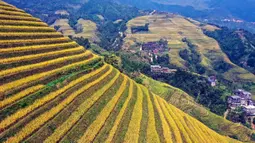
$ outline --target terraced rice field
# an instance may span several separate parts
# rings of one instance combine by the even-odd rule
[[[99,39],[96,34],[97,30],[97,26],[94,22],[89,20],[85,20],[81,18],[80,18],[74,28],[69,25],[69,20],[67,19],[58,19],[50,26],[53,27],[59,27],[58,30],[60,32],[65,36],[81,37],[86,38],[93,42],[99,41]],[[30,25],[36,24],[38,23],[30,23]],[[1,24],[1,20],[0,22]]]
[[[201,56],[201,61],[199,64],[204,67],[209,71],[214,71],[214,66],[217,62],[222,61],[232,66],[229,70],[221,74],[228,80],[251,82],[255,82],[255,77],[253,74],[231,62],[227,56],[221,49],[217,41],[207,36],[203,33],[203,29],[210,30],[214,30],[218,28],[211,25],[207,25],[201,26],[199,22],[177,15],[171,14],[156,14],[154,15],[150,15],[138,17],[131,20],[126,24],[128,28],[126,32],[127,36],[126,35],[124,46],[123,44],[123,49],[127,49],[132,50],[131,48],[136,47],[135,51],[139,51],[140,47],[138,43],[145,43],[149,42],[158,41],[161,39],[165,39],[168,41],[168,45],[170,49],[169,54],[170,59],[169,63],[176,66],[180,68],[187,69],[187,63],[180,55],[180,51],[186,49],[190,49],[187,43],[183,41],[184,38],[197,47],[195,49],[197,53]],[[136,26],[143,26],[149,22],[149,32],[131,33],[131,27]]]
[[[89,142],[164,142],[197,142],[204,141],[209,143],[222,142],[238,142],[227,137],[218,134],[190,116],[184,113],[175,107],[166,103],[162,98],[149,92],[147,88],[136,83],[128,77],[111,66],[104,63],[101,57],[93,54],[69,39],[63,37],[43,23],[20,10],[0,0],[0,21],[6,21],[1,23],[0,52],[0,142],[12,143],[25,142],[80,142],[84,143]],[[22,26],[15,27],[17,19]]]
[[[55,21],[52,25],[52,27],[56,26],[60,26],[59,27],[58,31],[63,33],[64,36],[70,36],[75,35],[75,31],[69,24],[69,20],[67,19],[59,19]]]
[[[230,122],[229,120],[225,120],[222,116],[219,116],[209,111],[204,107],[196,103],[194,99],[189,95],[183,91],[177,88],[171,86],[165,83],[160,82],[150,78],[144,75],[140,75],[143,80],[143,85],[144,85],[152,92],[156,94],[162,98],[170,104],[175,106],[185,112],[194,117],[212,129],[216,131],[221,134],[228,136],[235,136],[242,141],[247,142],[251,141],[251,136],[253,132],[252,130],[244,126],[237,123]]]
[[[73,36],[77,37],[81,37],[89,39],[90,41],[97,42],[99,41],[99,39],[96,34],[97,32],[97,27],[96,23],[93,23],[95,22],[89,20],[85,20],[81,18],[81,19],[78,20],[76,25],[76,29],[78,29],[78,33]]]

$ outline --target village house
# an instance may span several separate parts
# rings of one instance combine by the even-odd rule
[[[158,40],[160,41],[150,42],[142,44],[142,50],[150,53],[157,54],[168,51],[169,50],[168,45],[168,41],[163,39]]]
[[[251,105],[247,106],[245,106],[243,107],[243,111],[244,111],[246,116],[248,117],[249,116],[255,116],[255,106]]]
[[[234,92],[235,95],[228,97],[228,101],[227,99],[229,109],[232,110],[236,109],[237,107],[241,107],[242,111],[246,114],[244,116],[246,120],[252,124],[255,117],[255,105],[254,107],[253,102],[251,96],[252,96],[251,93],[247,92],[247,91],[240,89],[239,89]]]
[[[150,68],[151,68],[151,72],[152,72],[156,73],[161,72],[161,66],[159,65],[151,65]]]
[[[227,100],[229,108],[234,109],[237,107],[240,107],[241,105],[241,97],[235,95],[233,96],[228,97],[228,100]]]
[[[209,78],[208,76],[208,81],[212,87],[216,86],[217,79],[216,76],[210,76]]]
[[[251,93],[248,92],[241,89],[239,89],[235,91],[233,96],[228,97],[228,104],[229,108],[234,109],[237,107],[240,107],[253,106],[253,102],[251,97]]]
[[[242,89],[239,89],[235,91],[234,94],[240,96],[242,98],[251,99],[251,93],[246,91]]]
[[[142,50],[147,51],[153,52],[157,52],[162,51],[160,52],[166,51],[164,49],[164,45],[157,42],[149,42],[142,45]]]
[[[151,72],[154,73],[173,73],[177,71],[176,69],[170,69],[167,67],[163,67],[159,65],[151,65]]]

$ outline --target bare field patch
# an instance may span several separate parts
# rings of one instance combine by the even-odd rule
[[[78,33],[73,36],[78,37],[88,38],[91,41],[99,41],[99,39],[96,35],[97,27],[96,23],[93,22],[89,20],[85,20],[81,18],[80,20],[79,18],[77,25],[76,23],[76,27],[78,31]]]
[[[68,36],[81,37],[89,39],[91,41],[96,42],[94,41],[99,41],[99,39],[96,34],[97,30],[97,24],[89,20],[85,20],[81,18],[77,21],[77,23],[74,28],[69,25],[69,20],[67,19],[60,19],[56,20],[54,24],[51,25],[51,27],[54,27],[65,36]]]
[[[54,24],[50,25],[53,27],[59,27],[58,30],[59,32],[63,33],[64,36],[71,36],[75,34],[75,32],[73,28],[69,25],[69,20],[67,19],[59,19],[57,20],[56,20]]]

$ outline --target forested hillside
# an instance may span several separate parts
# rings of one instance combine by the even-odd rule
[[[226,28],[221,28],[221,30],[209,31],[205,31],[206,34],[211,37],[216,39],[220,44],[220,45],[223,50],[234,63],[240,66],[245,68],[255,74],[255,35],[247,31],[243,30],[232,30],[225,27]]]

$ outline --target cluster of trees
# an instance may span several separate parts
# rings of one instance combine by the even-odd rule
[[[226,110],[227,109],[226,98],[227,95],[231,95],[231,89],[224,85],[224,83],[219,82],[217,86],[213,88],[211,86],[208,82],[206,77],[200,76],[197,75],[189,72],[179,70],[174,74],[162,74],[146,73],[155,79],[169,84],[179,88],[183,90],[194,97],[196,100],[196,102],[201,104],[208,108],[213,112],[219,115],[223,115],[223,114]]]
[[[204,31],[204,33],[218,41],[223,51],[227,54],[231,61],[240,66],[252,72],[253,73],[255,73],[255,35],[247,31],[243,30],[232,30],[222,26],[221,30],[211,31]]]
[[[87,38],[79,37],[69,37],[75,41],[80,45],[86,48],[87,49],[91,47],[91,45],[88,39]]]
[[[143,26],[137,26],[131,27],[131,31],[132,33],[143,32],[148,32],[149,30],[149,23],[147,23]]]
[[[140,60],[140,55],[136,54],[126,53],[121,53],[120,56],[122,60],[122,68],[125,72],[130,73],[134,72],[138,72],[147,73],[145,72],[150,71],[150,65],[147,63]]]
[[[201,56],[197,51],[197,46],[191,43],[188,39],[185,38],[181,40],[186,43],[187,43],[188,47],[189,48],[183,49],[185,50],[180,51],[179,56],[180,54],[180,57],[186,61],[186,65],[189,69],[190,71],[199,73],[200,74],[204,74],[206,69],[200,64],[202,59],[201,60]]]
[[[115,2],[107,0],[92,0],[82,6],[77,13],[78,14],[82,17],[94,18],[93,17],[93,15],[102,15],[106,21],[115,21],[119,19],[126,20],[132,19],[132,18],[137,16],[138,13],[139,15],[139,11],[137,8],[129,6],[119,4]],[[97,20],[101,21],[101,19],[95,18],[97,19],[92,19],[90,20],[99,21]]]

